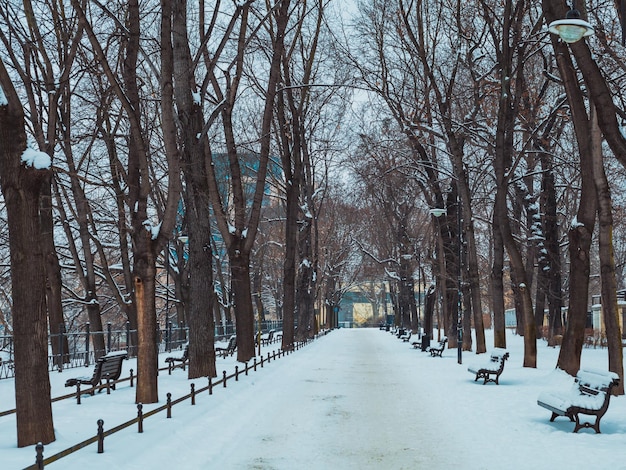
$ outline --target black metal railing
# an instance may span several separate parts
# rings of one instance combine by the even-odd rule
[[[122,328],[109,322],[104,326],[103,331],[92,331],[89,323],[85,324],[80,330],[65,332],[63,327],[56,328],[59,333],[53,333],[49,335],[49,346],[48,367],[49,371],[83,367],[94,363],[97,358],[111,351],[127,350],[129,357],[135,357],[137,353],[136,338],[137,330],[131,329],[128,321]],[[157,333],[157,347],[159,353],[180,349],[187,343],[189,335],[188,327],[183,324],[176,324],[169,322],[164,328],[160,328]],[[10,378],[14,377],[14,346],[13,337],[9,335],[0,336],[0,379]],[[236,332],[233,324],[217,325],[214,332],[216,341],[227,339]],[[261,331],[266,332],[272,329],[277,330],[282,330],[282,321],[273,320],[261,322]],[[104,349],[96,350],[95,344],[103,344]],[[52,350],[64,352],[52,354]],[[255,331],[259,329],[255,321]]]

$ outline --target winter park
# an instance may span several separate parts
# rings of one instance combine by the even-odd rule
[[[626,468],[626,412],[623,353],[626,337],[626,0],[327,0],[230,0],[214,2],[179,0],[0,0],[0,468],[420,469]]]

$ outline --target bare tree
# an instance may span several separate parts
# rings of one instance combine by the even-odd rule
[[[133,258],[133,299],[137,309],[138,337],[138,375],[136,401],[143,403],[153,403],[158,401],[158,387],[157,378],[158,366],[156,344],[157,326],[155,294],[156,260],[173,231],[180,192],[180,180],[178,155],[166,151],[168,166],[168,199],[163,212],[158,231],[153,230],[157,223],[145,225],[150,220],[149,199],[151,192],[150,163],[150,149],[142,122],[142,104],[139,91],[138,60],[141,49],[140,45],[141,19],[139,1],[129,0],[127,4],[127,16],[125,34],[123,38],[124,54],[121,78],[117,76],[102,48],[99,40],[79,1],[72,0],[72,4],[86,32],[96,57],[125,112],[129,127],[127,176],[128,192],[126,201],[130,211]],[[164,86],[162,92],[166,100],[173,92],[171,87]]]
[[[0,59],[0,180],[8,217],[11,264],[13,311],[13,332],[15,344],[15,384],[18,448],[39,442],[48,443],[55,440],[53,424],[47,354],[48,330],[46,303],[44,249],[41,239],[41,201],[44,186],[50,177],[50,157],[45,153],[27,149],[27,142],[24,112],[17,93],[4,65]]]
[[[220,109],[228,166],[221,166],[229,172],[228,185],[228,194],[221,193],[220,188],[224,175],[216,171],[216,154],[212,154],[208,170],[209,192],[217,225],[228,251],[231,273],[231,282],[237,333],[237,359],[244,362],[255,356],[254,337],[254,319],[250,273],[250,257],[259,225],[262,204],[264,196],[271,146],[271,130],[276,92],[281,75],[280,66],[290,8],[290,0],[281,0],[261,16],[272,20],[275,28],[274,38],[269,55],[269,70],[262,100],[262,117],[258,132],[258,150],[255,154],[256,178],[251,202],[246,197],[246,183],[249,176],[244,170],[246,156],[251,155],[239,147],[235,134],[234,118],[244,63],[244,52],[246,48],[251,2],[236,5],[236,11],[240,18],[240,27],[236,46],[237,54],[225,77],[225,89],[222,89],[215,68],[207,67],[207,78],[217,102],[221,104]],[[228,204],[228,195],[232,195],[232,206]]]

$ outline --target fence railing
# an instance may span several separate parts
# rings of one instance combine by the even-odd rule
[[[53,333],[49,335],[48,354],[48,370],[53,371],[87,366],[94,363],[97,357],[112,351],[124,350],[128,352],[129,357],[135,357],[137,353],[136,336],[138,331],[131,329],[128,321],[122,329],[115,329],[111,323],[107,323],[102,331],[92,331],[88,322],[80,331],[64,332],[62,327],[55,329],[61,333]],[[157,332],[157,349],[159,353],[180,349],[187,343],[189,335],[189,328],[184,325],[180,325],[169,322],[164,328],[160,328]],[[0,379],[10,378],[14,377],[14,342],[12,336],[0,336]],[[233,324],[215,326],[215,340],[227,339],[236,332]],[[282,321],[263,321],[261,325],[261,331],[266,332],[272,329],[282,329]],[[53,351],[64,351],[60,353],[53,353]],[[258,330],[257,323],[254,328]]]

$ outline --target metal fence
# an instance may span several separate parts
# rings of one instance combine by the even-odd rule
[[[62,328],[58,328],[59,333],[49,335],[48,353],[48,367],[49,371],[88,366],[94,363],[96,358],[111,351],[124,350],[128,351],[129,357],[135,357],[137,353],[136,336],[137,331],[130,328],[128,321],[123,329],[114,329],[111,323],[106,324],[103,331],[91,331],[89,323],[85,324],[81,331],[63,332]],[[170,323],[164,328],[160,328],[157,332],[157,351],[161,353],[182,348],[187,343],[189,331],[187,326]],[[10,378],[14,377],[14,344],[12,336],[5,335],[0,337],[0,379]],[[233,324],[215,326],[215,340],[227,339],[236,332]],[[282,321],[264,321],[261,325],[261,331],[266,332],[272,329],[277,330],[282,329]],[[62,354],[53,354],[53,343],[56,351],[63,351],[65,342],[67,345],[67,352]],[[94,345],[104,343],[104,350],[96,352]],[[255,321],[255,330],[258,331],[258,323]]]

